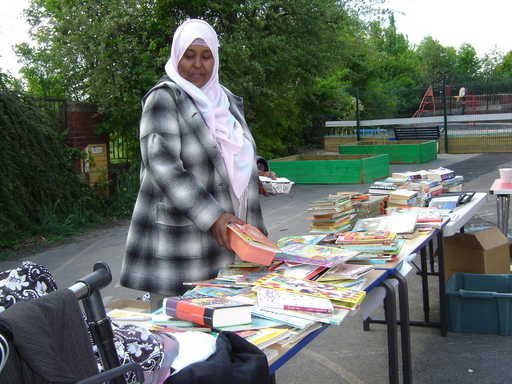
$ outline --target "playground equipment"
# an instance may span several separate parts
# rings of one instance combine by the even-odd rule
[[[420,117],[424,112],[428,112],[432,114],[430,115],[435,115],[435,104],[432,86],[429,86],[424,94],[419,106],[418,110],[414,113],[412,117]]]

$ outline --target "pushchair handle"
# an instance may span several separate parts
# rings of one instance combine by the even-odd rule
[[[102,262],[97,262],[93,268],[93,272],[85,276],[68,288],[75,293],[75,295],[79,300],[89,296],[94,292],[99,290],[107,286],[112,280],[112,275],[109,267],[106,263]]]

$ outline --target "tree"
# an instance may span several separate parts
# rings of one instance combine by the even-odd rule
[[[18,47],[26,63],[24,70],[30,77],[33,90],[48,80],[48,72],[39,77],[40,64],[50,73],[61,74],[66,94],[75,99],[96,102],[105,117],[103,129],[136,140],[136,128],[140,113],[140,99],[161,75],[169,54],[169,43],[173,31],[186,17],[201,17],[210,22],[219,34],[221,45],[221,81],[234,91],[245,98],[247,115],[262,154],[272,156],[285,153],[303,142],[304,124],[311,125],[312,115],[305,116],[301,109],[305,96],[315,91],[319,79],[333,71],[341,56],[347,54],[338,49],[345,44],[336,39],[341,24],[352,18],[342,4],[335,0],[214,0],[117,0],[86,2],[75,0],[33,0],[27,14],[39,46],[31,48]]]
[[[490,52],[486,53],[481,61],[482,67],[482,77],[486,80],[491,80],[495,79],[497,75],[496,70],[497,66],[502,62],[503,58],[503,53],[496,48],[493,48]]]
[[[495,68],[495,74],[497,78],[506,79],[510,81],[512,78],[512,51],[509,51],[508,53],[504,55],[500,63],[497,64]]]
[[[423,79],[426,84],[434,85],[442,83],[443,78],[450,81],[456,78],[456,71],[457,55],[455,49],[452,47],[445,47],[440,44],[438,40],[433,39],[431,36],[426,36],[418,46],[416,51],[418,55]]]
[[[460,82],[467,81],[478,80],[481,76],[482,64],[479,58],[475,49],[471,44],[466,43],[461,45],[457,52],[456,69],[456,80]]]

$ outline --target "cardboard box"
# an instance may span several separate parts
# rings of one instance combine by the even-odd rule
[[[444,238],[444,253],[445,275],[446,281],[453,273],[458,272],[482,274],[510,274],[510,254],[509,241],[498,228],[493,227],[488,229],[472,233],[460,233],[453,236]]]
[[[119,309],[136,312],[150,312],[150,303],[144,301],[132,299],[119,299],[113,301],[106,306],[108,310]]]

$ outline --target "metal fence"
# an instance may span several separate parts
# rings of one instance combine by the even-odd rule
[[[407,89],[403,88],[392,88],[380,90],[376,93],[370,90],[356,89],[352,90],[353,95],[358,98],[358,104],[353,118],[358,124],[353,127],[333,127],[328,130],[328,135],[348,137],[352,136],[358,140],[369,138],[378,138],[385,139],[394,137],[393,126],[360,126],[360,122],[366,120],[374,120],[419,117],[446,117],[443,122],[434,124],[440,126],[441,137],[447,150],[458,147],[457,151],[484,152],[512,151],[512,118],[508,115],[512,113],[512,81],[498,83],[488,82],[472,83],[468,82],[436,85],[429,87]],[[494,115],[494,120],[489,116],[482,116],[472,119],[468,116],[465,122],[451,123],[449,116],[481,115],[490,115]]]
[[[64,99],[50,98],[46,98],[42,99],[33,99],[34,103],[41,109],[53,124],[53,126],[57,131],[67,133],[68,127],[68,101]],[[128,161],[128,147],[126,139],[116,134],[110,134],[108,138],[110,161],[112,163],[120,163]]]

